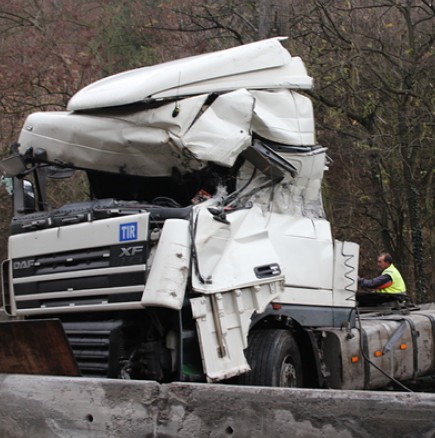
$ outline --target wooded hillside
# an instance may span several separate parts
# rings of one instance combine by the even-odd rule
[[[239,0],[2,0],[0,7],[0,159],[8,155],[10,144],[16,140],[25,116],[34,111],[64,109],[68,100],[77,90],[98,79],[124,70],[233,46],[273,36],[289,36],[285,44],[291,54],[302,57],[316,86],[311,95],[315,104],[318,142],[328,147],[331,164],[324,186],[325,207],[336,238],[358,242],[361,246],[361,276],[376,275],[376,254],[383,249],[390,252],[404,275],[413,298],[420,302],[435,299],[435,147],[434,143],[435,5],[431,0],[367,0],[347,1],[325,0]],[[10,199],[4,187],[0,187],[0,257],[5,259],[10,217]]]

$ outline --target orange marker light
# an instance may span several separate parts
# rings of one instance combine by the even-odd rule
[[[273,310],[280,310],[282,307],[282,305],[278,303],[272,303],[272,306]]]
[[[381,357],[382,355],[382,351],[375,351],[374,354],[375,357]]]
[[[358,356],[352,356],[351,358],[351,362],[354,363],[358,363],[360,359]]]
[[[407,344],[403,343],[404,344],[400,344],[400,350],[406,350],[407,348]]]

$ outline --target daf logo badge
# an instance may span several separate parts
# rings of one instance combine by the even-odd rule
[[[13,262],[13,269],[16,270],[26,269],[30,268],[35,265],[35,260],[31,259],[28,260],[16,261]]]

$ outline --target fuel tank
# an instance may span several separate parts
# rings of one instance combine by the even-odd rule
[[[435,323],[435,309],[422,307],[418,310],[386,315],[378,313],[369,313],[357,318],[357,327],[352,329],[332,329],[328,328],[323,331],[323,343],[324,361],[330,373],[328,383],[331,388],[340,389],[372,389],[385,387],[392,382],[391,378],[400,381],[404,381],[431,374],[435,371],[435,347],[434,343]]]

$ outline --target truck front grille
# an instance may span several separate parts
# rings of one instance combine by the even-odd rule
[[[119,377],[119,363],[124,353],[123,349],[122,328],[122,321],[114,320],[115,321],[81,322],[63,322],[63,326],[79,368],[82,375],[86,377],[107,378],[115,378]]]
[[[18,313],[22,312],[28,314],[45,312],[52,313],[55,309],[67,311],[78,307],[101,306],[114,306],[124,303],[140,303],[146,280],[146,260],[148,253],[146,240],[129,245],[125,244],[86,249],[12,260],[13,286],[16,309]]]

